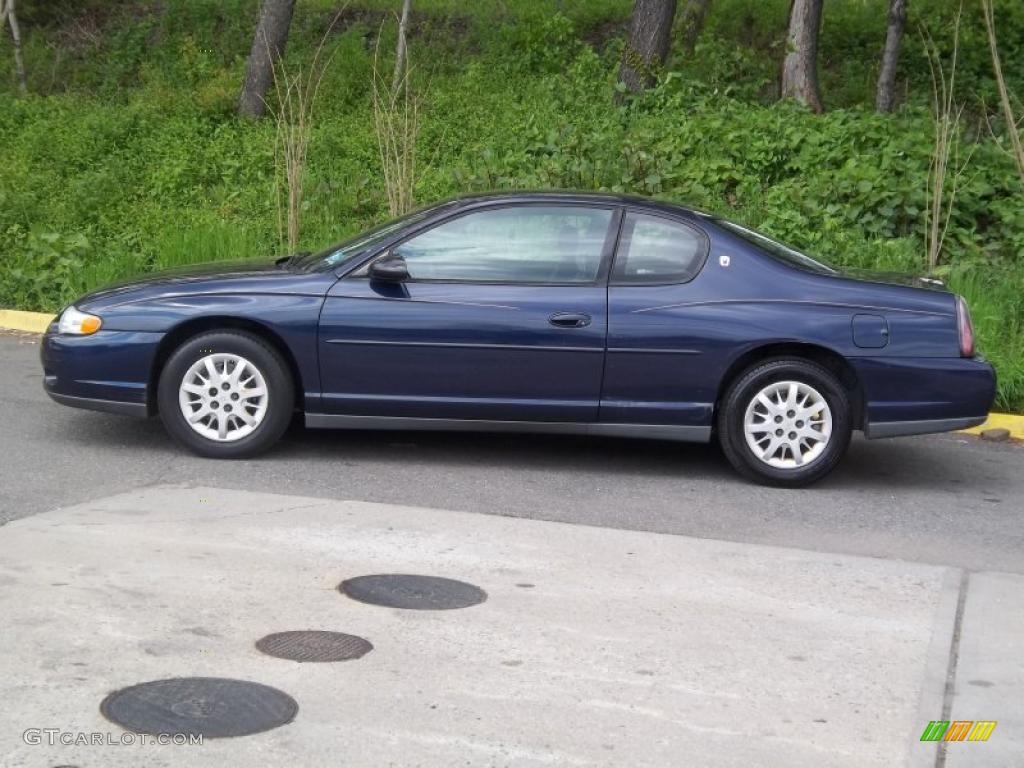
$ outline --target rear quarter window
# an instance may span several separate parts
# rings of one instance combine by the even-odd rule
[[[703,266],[707,251],[707,240],[704,234],[695,228],[678,221],[654,215],[630,212],[625,216],[611,280],[617,284],[668,283],[682,283],[693,279]]]

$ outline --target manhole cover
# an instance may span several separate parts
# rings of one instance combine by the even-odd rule
[[[341,592],[360,602],[403,609],[436,610],[464,608],[483,602],[488,597],[484,591],[473,585],[464,582],[438,577],[397,574],[359,576],[342,582],[339,588]]]
[[[220,678],[174,678],[143,683],[113,692],[100,705],[101,712],[108,719],[134,732],[152,734],[188,734],[214,738],[241,736],[264,731],[291,722],[299,708],[294,699],[277,689],[253,682]]]
[[[256,642],[256,648],[264,653],[275,657],[302,662],[334,662],[360,658],[373,649],[372,643],[360,637],[336,632],[312,630],[308,631],[289,631],[267,635]]]

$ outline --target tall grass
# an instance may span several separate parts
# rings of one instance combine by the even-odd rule
[[[187,227],[167,229],[156,242],[156,256],[152,266],[157,269],[165,269],[214,261],[246,259],[261,255],[261,240],[245,227],[232,222],[218,222],[207,224],[199,224]]]
[[[999,385],[996,408],[1002,410],[1021,410],[1024,405],[1024,268],[1017,266],[1011,268],[992,267],[985,269],[975,267],[956,270],[949,277],[949,286],[965,297],[969,305],[979,351],[991,361],[998,371]]]

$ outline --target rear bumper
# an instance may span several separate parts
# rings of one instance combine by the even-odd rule
[[[985,420],[994,400],[996,388],[996,376],[993,367],[981,358],[878,358],[851,358],[862,385],[865,397],[864,421],[863,428],[867,437],[876,438],[950,431],[976,426]]]
[[[109,412],[145,416],[149,413],[149,378],[157,347],[163,334],[102,330],[90,336],[57,335],[52,327],[41,339],[40,353],[44,374],[43,388],[53,400],[63,405]]]
[[[959,430],[977,426],[984,422],[988,416],[970,417],[945,419],[891,422],[869,423],[865,425],[865,436],[870,439],[946,432]]]

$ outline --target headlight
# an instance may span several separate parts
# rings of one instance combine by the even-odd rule
[[[60,316],[59,325],[59,334],[90,335],[99,330],[102,324],[101,317],[81,312],[73,306],[69,306]]]

